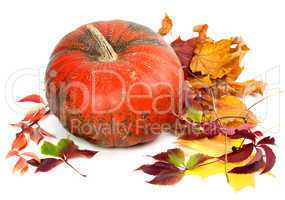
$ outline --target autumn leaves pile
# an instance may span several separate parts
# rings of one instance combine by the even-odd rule
[[[250,110],[255,104],[247,108],[241,98],[250,95],[262,95],[265,87],[264,82],[253,80],[249,80],[242,82],[236,81],[244,68],[241,63],[245,55],[249,50],[245,42],[240,38],[236,37],[215,41],[207,36],[208,25],[198,25],[193,28],[194,32],[198,33],[198,36],[187,40],[183,40],[179,37],[170,44],[179,58],[183,68],[185,79],[184,96],[185,102],[183,114],[176,114],[178,124],[173,128],[178,136],[177,144],[180,148],[171,149],[153,156],[154,160],[153,164],[142,165],[138,169],[155,177],[148,183],[163,185],[170,185],[175,184],[181,180],[185,175],[196,175],[204,177],[220,173],[225,174],[227,181],[235,190],[239,190],[247,186],[254,186],[254,176],[257,174],[267,174],[271,170],[275,163],[276,159],[271,146],[275,144],[274,138],[265,135],[261,132],[255,130],[258,122],[257,118]],[[172,23],[170,18],[166,16],[159,31],[160,35],[165,35],[172,29]]]

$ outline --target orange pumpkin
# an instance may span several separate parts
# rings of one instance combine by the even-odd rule
[[[178,111],[180,97],[180,81],[184,79],[178,59],[171,47],[163,40],[161,36],[144,26],[135,23],[119,20],[90,23],[80,27],[63,38],[56,47],[51,56],[46,73],[45,81],[47,98],[51,110],[59,119],[64,126],[73,134],[84,138],[93,143],[109,147],[119,147],[130,146],[151,141],[155,139],[161,131],[173,122],[176,118],[170,113]]]

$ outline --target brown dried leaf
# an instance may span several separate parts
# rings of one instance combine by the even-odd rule
[[[171,18],[166,14],[163,20],[162,19],[161,28],[159,30],[159,34],[162,36],[164,36],[168,34],[171,30],[173,25]]]

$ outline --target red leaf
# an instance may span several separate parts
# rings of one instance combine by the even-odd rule
[[[39,162],[40,162],[40,159],[35,153],[31,152],[25,152],[20,155],[31,157],[29,158],[31,158]]]
[[[37,144],[41,143],[40,142],[44,137],[39,133],[38,129],[33,129],[31,128],[29,132],[31,140]]]
[[[38,167],[39,167],[40,163],[40,161],[38,161],[35,159],[31,159],[27,161],[27,163],[33,166]]]
[[[262,152],[259,148],[256,148],[256,152],[255,155],[251,161],[250,160],[248,164],[251,164],[256,162],[260,160],[261,158],[262,160],[262,155],[263,157]]]
[[[151,157],[157,160],[162,161],[168,162],[169,160],[169,154],[174,154],[179,158],[182,160],[184,160],[184,153],[181,149],[177,148],[175,148],[167,150],[167,152],[163,152],[155,155]]]
[[[48,112],[46,109],[47,108],[42,107],[44,108],[40,108],[30,119],[30,123],[33,123],[43,118]]]
[[[60,159],[50,158],[44,158],[46,159],[41,159],[40,164],[37,168],[35,172],[35,173],[40,172],[47,172],[54,168],[63,162],[64,161]]]
[[[39,133],[43,135],[49,137],[54,138],[56,137],[52,134],[46,131],[40,127],[38,127],[38,129]]]
[[[27,164],[26,166],[25,166],[20,170],[20,174],[23,175],[27,172],[29,168]]]
[[[9,124],[14,127],[21,128],[22,130],[28,127],[29,126],[25,123],[21,121],[21,122]]]
[[[97,153],[98,153],[97,151],[82,149],[78,149],[78,146],[74,144],[74,142],[70,140],[68,145],[63,149],[61,150],[60,155],[63,159],[69,159],[76,158],[80,157],[91,158]]]
[[[263,168],[264,166],[264,162],[262,158],[261,159],[253,163],[243,166],[234,168],[227,173],[229,173],[246,174],[255,172]]]
[[[16,150],[10,150],[7,154],[5,158],[6,159],[7,159],[13,156],[18,155],[18,151]]]
[[[174,50],[180,61],[182,65],[188,67],[190,64],[191,60],[194,55],[194,49],[196,45],[197,41],[196,38],[189,39],[185,41],[178,37],[176,40],[171,43],[171,46]]]
[[[257,145],[265,144],[274,145],[275,145],[275,138],[273,137],[267,136],[269,137],[265,137],[259,141],[258,141]]]
[[[236,129],[234,134],[232,135],[228,135],[230,138],[235,139],[243,138],[248,139],[254,142],[254,144],[256,140],[256,136],[249,130],[245,129],[242,130]]]
[[[32,111],[28,111],[25,116],[22,120],[22,121],[28,122],[26,121],[30,121],[30,119],[39,111],[37,110],[30,110]]]
[[[147,182],[151,184],[164,185],[173,185],[179,182],[183,177],[183,173],[181,173],[179,169],[178,170],[174,172],[172,171],[163,171],[156,176],[151,181]]]
[[[13,173],[18,172],[16,171],[20,171],[28,165],[25,159],[21,157],[19,157],[19,158],[15,165],[13,169]]]
[[[262,172],[260,173],[262,174],[270,171],[273,167],[276,161],[276,157],[274,153],[271,148],[266,145],[263,144],[259,146],[265,151],[266,159],[265,166]]]
[[[257,136],[259,137],[263,136],[263,133],[260,131],[254,131],[256,132],[252,132]]]
[[[29,170],[29,165],[27,165],[21,169],[20,174],[23,175]]]
[[[97,153],[99,152],[97,151],[90,150],[82,149],[84,150],[80,149],[77,149],[71,156],[71,158],[82,157],[91,158]]]
[[[249,144],[243,145],[242,147],[228,154],[227,155],[227,161],[230,162],[239,162],[244,160],[248,158],[251,154],[253,150],[254,145],[251,143]],[[225,161],[225,155],[222,156],[218,158],[222,160]]]
[[[34,95],[30,95],[23,98],[18,101],[19,102],[29,102],[40,103],[44,103],[43,99],[38,95],[32,94]]]
[[[144,173],[152,175],[157,175],[163,171],[167,171],[174,172],[179,171],[179,169],[173,165],[171,164],[159,161],[160,162],[155,162],[154,164],[148,165],[144,165],[140,166],[137,170],[142,170]]]
[[[25,134],[22,132],[18,134],[12,144],[12,150],[19,150],[17,151],[24,149],[27,145],[27,140]]]

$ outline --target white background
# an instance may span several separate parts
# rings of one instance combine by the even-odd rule
[[[88,1],[48,1],[10,0],[0,2],[0,55],[1,59],[0,74],[1,87],[0,120],[0,199],[64,199],[126,199],[255,199],[282,199],[282,187],[284,188],[284,125],[284,114],[280,110],[284,109],[284,96],[280,97],[281,106],[278,102],[279,96],[256,110],[264,122],[262,130],[275,136],[278,144],[276,151],[278,155],[278,161],[273,171],[277,178],[262,176],[257,176],[255,189],[249,188],[235,194],[227,184],[223,175],[214,176],[205,180],[195,177],[188,176],[177,185],[170,187],[153,186],[144,182],[151,178],[142,173],[132,171],[137,167],[150,161],[145,155],[153,154],[174,146],[175,137],[164,134],[151,144],[125,149],[101,149],[78,139],[74,139],[80,146],[102,151],[91,160],[74,161],[74,165],[84,172],[88,172],[88,178],[82,178],[64,165],[49,173],[35,175],[31,172],[24,176],[12,175],[11,170],[15,160],[3,160],[14,137],[15,129],[9,127],[8,123],[15,122],[22,117],[24,109],[13,103],[16,99],[32,93],[43,93],[42,83],[44,70],[51,52],[61,37],[81,25],[92,21],[114,19],[124,19],[144,24],[157,31],[165,12],[173,17],[175,25],[171,35],[166,38],[170,41],[180,35],[185,39],[191,35],[192,26],[197,24],[208,23],[210,27],[209,34],[215,38],[234,36],[242,36],[248,43],[251,50],[245,60],[246,69],[241,79],[257,77],[270,83],[267,92],[272,92],[274,88],[284,88],[284,35],[284,6],[281,1],[228,1],[204,1],[200,0],[182,1],[175,0],[151,1],[94,0]],[[68,135],[55,118],[51,117],[42,123],[43,127],[61,137]],[[18,76],[24,73],[35,74],[28,76]],[[11,84],[13,80],[17,80],[12,89]]]

